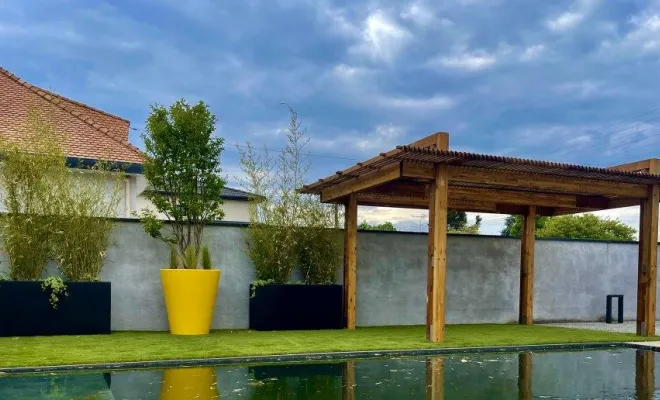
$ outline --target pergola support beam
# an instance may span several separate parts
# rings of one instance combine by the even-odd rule
[[[638,273],[637,322],[636,331],[639,336],[655,336],[656,308],[657,297],[656,293],[657,285],[657,257],[658,235],[658,217],[660,204],[660,185],[649,185],[647,198],[641,201],[640,206],[639,260],[638,265]]]
[[[533,325],[533,304],[534,264],[535,226],[536,210],[536,206],[528,206],[522,217],[521,250],[520,283],[519,323],[523,325]]]
[[[431,185],[429,210],[428,259],[427,294],[427,339],[433,342],[440,342],[444,341],[445,318],[446,272],[447,228],[448,198],[448,187],[447,166],[440,164],[436,166],[435,178]]]
[[[347,199],[345,206],[344,257],[344,268],[343,272],[344,276],[344,313],[346,321],[346,328],[351,329],[355,329],[356,323],[356,297],[357,289],[356,285],[357,275],[357,221],[357,195],[350,195]]]

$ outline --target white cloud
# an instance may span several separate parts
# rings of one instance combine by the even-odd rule
[[[519,58],[523,62],[527,62],[532,61],[537,59],[544,53],[546,49],[544,45],[540,44],[536,44],[527,47],[523,50]]]
[[[636,16],[631,19],[631,23],[634,27],[632,31],[626,36],[625,41],[638,47],[647,52],[660,50],[660,15],[655,14]]]
[[[434,109],[435,110],[442,110],[450,108],[454,105],[454,101],[450,97],[442,95],[436,95],[428,97],[389,96],[383,95],[376,99],[377,103],[384,107],[392,108],[396,109],[417,110],[421,111]]]
[[[363,28],[361,38],[359,43],[348,50],[353,53],[366,55],[372,59],[389,62],[393,61],[404,48],[412,38],[412,34],[404,27],[399,24],[382,10],[378,10],[368,15],[363,24]]]
[[[578,26],[588,17],[589,17],[596,7],[600,0],[576,0],[572,6],[566,11],[553,18],[547,20],[546,23],[547,28],[556,32],[562,32],[570,30]]]
[[[408,21],[411,21],[415,24],[422,27],[428,27],[435,24],[442,26],[449,26],[454,24],[449,18],[440,18],[436,16],[434,11],[423,2],[419,1],[415,1],[405,8],[400,14],[401,18]]]
[[[345,132],[332,136],[328,135],[325,137],[313,137],[310,141],[309,145],[310,149],[316,149],[326,151],[340,151],[345,155],[348,149],[357,152],[362,156],[370,155],[382,151],[389,150],[402,143],[406,134],[408,129],[403,126],[387,123],[378,125],[368,132],[355,132],[357,131]]]
[[[465,52],[451,56],[441,57],[431,61],[428,65],[439,65],[447,68],[465,70],[463,71],[475,72],[485,70],[495,65],[497,61],[496,55],[487,52],[483,50],[476,50],[469,52]]]

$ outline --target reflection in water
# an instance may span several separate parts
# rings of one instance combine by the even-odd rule
[[[211,367],[201,367],[199,368],[178,368],[166,369],[163,374],[163,378],[160,397],[161,400],[180,400],[189,399],[210,400],[219,398],[215,368]]]
[[[636,350],[635,369],[635,386],[636,398],[640,400],[649,400],[654,398],[655,386],[655,353],[650,351]]]
[[[110,373],[57,374],[21,376],[7,375],[0,377],[0,399],[65,399],[92,400],[127,399],[135,400],[239,399],[344,400],[365,399],[530,399],[546,398],[555,399],[660,399],[655,383],[656,360],[653,352],[617,349],[605,351],[552,352],[445,355],[441,357],[419,357],[363,360],[330,363],[186,368],[155,370],[118,371]]]

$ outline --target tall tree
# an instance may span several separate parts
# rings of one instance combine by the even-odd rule
[[[592,214],[585,214],[581,215],[572,215],[553,217],[537,217],[536,222],[536,237],[555,238],[580,239],[607,240],[630,241],[635,239],[636,230],[618,220],[599,216]],[[502,231],[502,236],[520,236],[522,218],[519,216],[509,216],[505,223],[505,227]]]
[[[158,105],[152,106],[146,125],[146,132],[143,136],[147,156],[144,163],[144,174],[151,186],[151,190],[145,192],[146,197],[153,203],[158,212],[163,213],[171,223],[169,235],[163,236],[162,232],[163,224],[151,210],[143,210],[141,216],[142,222],[146,232],[152,236],[164,240],[182,257],[186,247],[191,246],[199,254],[205,223],[224,218],[221,195],[225,182],[221,177],[220,158],[222,153],[224,140],[214,135],[216,118],[205,103],[200,102],[192,106],[182,100],[178,100],[168,108]]]

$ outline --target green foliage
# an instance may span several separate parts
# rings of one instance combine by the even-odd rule
[[[170,249],[170,255],[169,268],[172,269],[177,269],[178,267],[178,263],[179,257],[176,250],[172,247]]]
[[[449,223],[448,226],[448,233],[459,234],[480,234],[480,228],[482,220],[481,216],[477,215],[475,219],[475,223],[471,225],[467,225],[467,221],[463,224],[461,228],[457,229],[453,228]]]
[[[375,225],[370,223],[366,221],[362,221],[358,226],[358,230],[379,231],[397,231],[396,227],[390,222],[387,222]]]
[[[306,283],[325,283],[334,279],[335,272],[340,265],[338,251],[341,241],[339,234],[327,228],[339,225],[339,214],[336,207],[322,204],[315,197],[301,194],[297,191],[303,184],[310,165],[307,156],[303,151],[308,140],[295,111],[290,108],[290,123],[286,144],[277,159],[271,157],[266,149],[261,153],[257,151],[249,144],[239,150],[241,154],[241,166],[247,178],[241,183],[254,195],[250,202],[250,224],[247,230],[247,253],[255,266],[257,280],[278,283],[288,283],[293,270],[296,266],[302,267]]]
[[[53,245],[54,256],[59,268],[68,280],[77,281],[98,281],[110,241],[111,234],[116,224],[115,219],[119,205],[123,198],[123,188],[125,184],[125,175],[110,163],[98,162],[93,167],[72,168],[59,196],[58,219],[58,230],[54,236]]]
[[[198,267],[199,255],[194,246],[190,245],[184,250],[183,265],[185,269],[195,269]]]
[[[518,215],[511,215],[506,218],[504,227],[500,234],[503,236],[509,236],[520,237],[522,228],[522,217]],[[543,227],[550,217],[543,217],[537,216],[535,220],[535,228],[537,232],[537,237],[539,232]]]
[[[42,115],[33,111],[28,116],[28,131],[26,139],[30,144],[29,152],[17,144],[1,143],[0,154],[3,160],[0,172],[0,186],[4,191],[3,203],[8,212],[0,218],[0,234],[10,261],[10,276],[15,280],[37,280],[42,277],[49,259],[53,258],[66,278],[75,281],[98,281],[121,195],[124,175],[113,170],[111,165],[100,162],[89,168],[68,168],[64,153],[59,146],[61,139],[55,133],[54,124]]]
[[[538,237],[580,239],[604,240],[619,241],[631,241],[635,240],[636,230],[618,220],[605,217],[600,217],[593,214],[585,214],[581,215],[569,215],[549,218],[543,227],[537,234]]]
[[[298,228],[296,252],[297,256],[297,265],[301,269],[305,284],[328,284],[335,281],[337,269],[341,263],[342,251],[342,237],[340,229],[328,228],[334,225],[335,214],[334,209],[318,202],[316,198],[306,197],[301,210],[302,225]]]
[[[222,154],[224,139],[214,136],[216,118],[202,101],[192,107],[183,100],[178,100],[168,108],[157,105],[152,106],[146,125],[146,132],[143,136],[147,156],[144,166],[144,175],[151,184],[151,189],[145,192],[146,197],[154,204],[157,211],[165,215],[171,223],[167,228],[168,232],[163,233],[164,226],[150,210],[143,210],[140,214],[142,224],[146,232],[151,236],[174,246],[180,256],[189,246],[193,246],[195,254],[199,254],[205,224],[213,220],[220,220],[224,217],[221,195],[225,182],[221,177],[220,158]]]
[[[68,296],[68,292],[66,290],[66,285],[61,277],[52,276],[45,279],[42,283],[42,290],[46,291],[50,289],[49,301],[53,309],[57,309],[62,295]]]
[[[209,248],[207,246],[203,246],[205,247],[202,247],[201,259],[202,269],[207,270],[213,269],[212,268],[212,262]]]
[[[7,212],[0,217],[0,235],[9,260],[9,274],[13,280],[37,280],[41,278],[51,255],[52,233],[58,229],[58,220],[47,216],[56,214],[59,201],[59,187],[67,175],[67,168],[64,155],[58,144],[53,123],[43,115],[35,111],[30,111],[27,122],[28,129],[24,139],[30,146],[31,152],[27,152],[18,144],[4,141],[0,143],[0,156],[2,160],[0,171],[0,185],[3,193],[2,202]]]
[[[277,283],[273,280],[260,280],[258,279],[251,282],[251,293],[250,297],[253,298],[256,296],[256,291],[257,287],[265,286],[267,285]]]
[[[467,226],[467,215],[465,211],[448,210],[447,221],[448,228],[450,231],[459,232],[463,231]]]
[[[635,240],[636,230],[618,220],[605,217],[601,217],[593,214],[584,214],[582,215],[572,215],[552,217],[537,217],[536,222],[536,237],[548,238],[583,239],[600,240],[625,241],[631,241]],[[506,221],[505,226],[502,232],[502,236],[520,236],[522,219],[520,216],[509,216]]]

